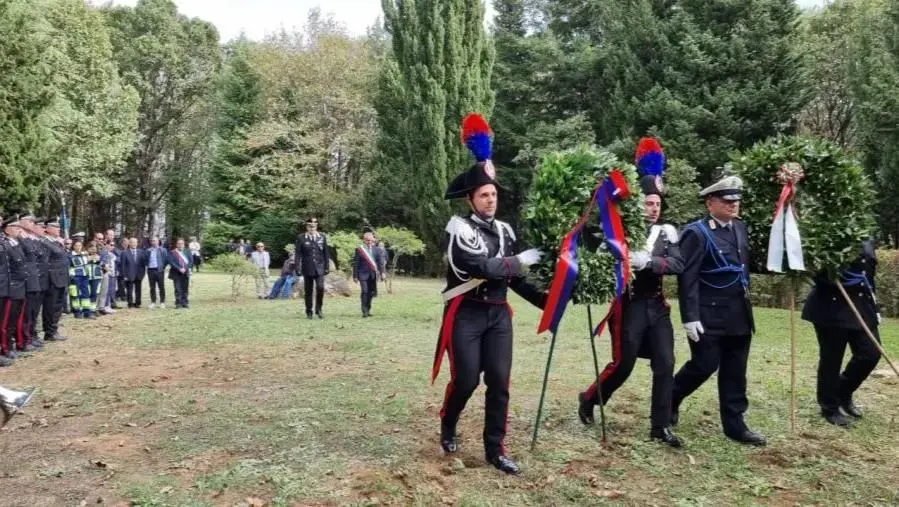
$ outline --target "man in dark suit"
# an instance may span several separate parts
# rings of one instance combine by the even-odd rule
[[[832,424],[845,427],[850,425],[851,418],[858,419],[863,415],[853,401],[853,394],[873,370],[880,359],[880,353],[865,332],[839,290],[828,274],[823,272],[816,275],[815,283],[806,300],[801,317],[813,323],[819,344],[819,357],[817,385],[817,398],[823,418]],[[867,326],[879,341],[879,326],[881,318],[875,294],[876,290],[875,279],[877,261],[874,241],[865,241],[862,246],[861,255],[847,268],[840,271],[840,281]],[[851,350],[851,358],[841,375],[840,370],[847,343]]]
[[[699,195],[705,197],[709,215],[685,227],[681,240],[681,251],[684,261],[683,271],[679,278],[679,292],[681,319],[690,341],[691,357],[675,375],[672,399],[672,424],[676,425],[680,403],[698,388],[717,370],[720,418],[725,435],[741,444],[766,445],[765,437],[749,429],[744,420],[744,414],[748,407],[746,371],[751,339],[755,329],[749,294],[749,278],[750,250],[745,224],[738,219],[743,180],[735,176],[729,176],[702,190]]]
[[[183,238],[178,238],[174,249],[169,252],[167,262],[171,267],[169,271],[169,277],[173,282],[175,293],[175,305],[176,309],[189,309],[189,304],[188,297],[189,281],[192,265],[192,257],[189,250],[185,249],[185,243]]]
[[[151,303],[149,308],[152,309],[156,306],[157,296],[157,289],[159,296],[159,308],[165,308],[165,295],[164,278],[168,257],[168,252],[160,246],[159,238],[154,236],[150,241],[150,246],[146,251],[146,260],[147,274],[149,282]]]
[[[141,302],[141,285],[146,273],[146,259],[145,252],[138,248],[138,239],[133,237],[129,239],[129,248],[122,251],[122,274],[126,289],[127,299],[129,308],[140,308]]]
[[[323,317],[322,308],[325,289],[325,278],[329,273],[329,249],[326,237],[318,231],[318,218],[312,217],[305,221],[306,232],[298,236],[295,247],[298,270],[304,279],[305,310],[308,319],[312,319],[313,311],[313,282],[315,285],[315,313],[321,320]]]
[[[380,276],[381,280],[386,280],[386,256],[384,251],[375,244],[374,234],[371,228],[366,227],[363,236],[363,244],[356,249],[353,260],[353,280],[361,285],[361,306],[363,318],[370,317],[372,299],[377,296],[377,281]]]
[[[13,359],[17,358],[16,349],[25,350],[24,319],[27,292],[26,287],[27,271],[25,255],[21,245],[20,239],[23,232],[20,221],[14,219],[4,223],[4,235],[3,240],[6,253],[8,272],[8,296],[2,310],[2,351],[7,358]]]

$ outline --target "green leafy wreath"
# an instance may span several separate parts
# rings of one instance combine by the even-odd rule
[[[784,164],[799,163],[805,176],[798,184],[794,204],[797,215],[807,275],[822,270],[834,274],[859,255],[861,243],[873,234],[876,224],[872,206],[875,201],[875,192],[872,183],[858,161],[839,147],[829,141],[800,137],[777,137],[760,143],[734,157],[725,172],[742,177],[744,184],[741,218],[746,222],[752,251],[761,254],[752,256],[757,272],[766,272],[766,254],[775,208],[783,186],[776,176]]]
[[[525,239],[529,244],[542,249],[546,254],[541,262],[530,267],[530,276],[547,287],[551,284],[562,240],[586,210],[597,186],[612,169],[619,169],[626,178],[631,197],[620,202],[619,208],[629,249],[643,249],[646,228],[643,216],[643,198],[636,169],[632,164],[624,163],[609,152],[581,146],[571,150],[549,153],[543,159],[535,176],[523,210]],[[606,248],[597,210],[594,206],[590,219],[581,236],[582,242],[577,251],[579,276],[572,295],[572,302],[576,304],[602,304],[615,297],[615,258]]]

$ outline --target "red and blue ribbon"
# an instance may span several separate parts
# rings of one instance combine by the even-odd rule
[[[623,224],[617,206],[618,202],[630,196],[630,190],[622,173],[617,169],[612,171],[596,188],[588,208],[568,234],[562,239],[557,265],[544,310],[537,332],[539,334],[547,330],[556,333],[571,297],[579,272],[577,256],[577,248],[581,232],[589,219],[594,205],[598,206],[606,242],[616,259],[616,302],[620,297],[630,277],[630,268],[627,244]]]

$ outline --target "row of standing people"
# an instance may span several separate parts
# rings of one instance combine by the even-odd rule
[[[726,437],[748,445],[767,445],[766,437],[748,427],[744,417],[749,405],[747,395],[747,363],[755,325],[749,296],[751,255],[746,227],[738,218],[743,182],[737,177],[726,177],[700,191],[709,214],[678,231],[670,224],[658,224],[663,193],[659,171],[640,171],[647,223],[646,242],[634,245],[629,261],[636,275],[622,298],[620,316],[609,323],[612,330],[612,360],[594,383],[579,395],[577,414],[586,425],[594,422],[593,406],[607,403],[630,374],[638,357],[648,357],[653,371],[650,438],[673,447],[683,446],[683,440],[674,434],[683,402],[717,371],[720,419]],[[549,296],[524,278],[525,267],[538,262],[544,253],[535,249],[519,251],[515,234],[510,225],[495,219],[500,187],[489,155],[475,153],[478,162],[450,182],[445,199],[467,199],[471,214],[452,217],[446,227],[448,267],[443,295],[446,303],[432,370],[432,381],[437,377],[444,354],[450,359],[450,376],[440,414],[440,445],[445,453],[456,453],[461,445],[455,427],[482,375],[487,388],[485,395],[484,447],[486,460],[500,471],[517,475],[521,468],[507,453],[505,442],[512,355],[512,323],[506,295],[509,288],[540,309],[545,307]],[[843,427],[862,416],[852,396],[874,367],[881,356],[841,296],[837,282],[845,287],[867,326],[876,334],[881,320],[875,296],[876,259],[872,242],[864,243],[859,259],[842,271],[836,283],[820,272],[803,308],[803,318],[814,324],[820,347],[817,393],[822,416],[829,422]],[[674,375],[674,332],[662,282],[664,275],[677,275],[681,320],[689,340],[691,357]],[[844,371],[840,372],[847,343],[853,354]],[[655,163],[665,164],[659,145]],[[643,170],[639,149],[636,164]],[[649,137],[643,143],[659,144]]]
[[[167,250],[159,245],[159,238],[153,237],[147,249],[139,248],[137,238],[122,239],[122,248],[116,248],[114,237],[104,240],[99,233],[94,240],[85,244],[85,233],[76,233],[72,238],[70,257],[70,284],[71,310],[75,318],[95,318],[100,314],[114,313],[118,307],[116,299],[125,299],[129,308],[140,308],[142,303],[142,288],[144,279],[148,279],[151,299],[150,308],[155,307],[158,299],[160,308],[164,308],[166,298],[165,273],[168,266],[168,278],[172,280],[174,288],[176,308],[188,308],[189,281],[193,265],[193,255],[185,247],[183,239],[178,238],[173,249]]]

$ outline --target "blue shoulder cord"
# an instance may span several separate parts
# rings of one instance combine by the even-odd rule
[[[840,275],[841,283],[844,287],[852,287],[862,285],[873,295],[875,294],[874,290],[866,274],[853,272],[847,269],[842,271]]]
[[[704,284],[715,289],[722,289],[731,287],[737,283],[741,283],[744,289],[748,287],[749,283],[744,270],[742,266],[729,263],[723,256],[704,221],[700,220],[689,225],[688,227],[696,229],[706,237],[706,252],[711,256],[717,267],[710,270],[701,270],[700,275],[705,274],[709,275],[725,273],[735,273],[734,279],[728,283],[720,286],[712,284],[700,277],[700,281]]]

